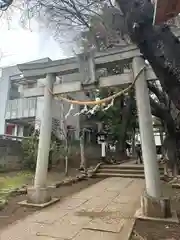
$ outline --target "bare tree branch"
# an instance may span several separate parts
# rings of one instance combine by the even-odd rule
[[[87,40],[88,38],[89,46],[95,46],[99,50],[109,47],[120,46],[125,45],[128,43],[127,36],[125,38],[124,36],[127,31],[126,30],[124,18],[121,13],[118,9],[114,7],[111,0],[60,0],[62,1],[54,0],[24,0],[26,5],[26,9],[23,14],[22,21],[25,22],[30,18],[35,18],[39,21],[46,27],[50,28],[55,38],[62,41],[63,38],[76,45],[77,37],[80,45],[82,37],[81,32],[89,32],[87,35],[83,34]],[[81,44],[83,47],[83,42]]]
[[[153,115],[161,119],[164,123],[168,131],[168,133],[175,134],[175,126],[174,121],[170,113],[167,108],[165,108],[151,97],[150,98],[150,102],[152,115]]]
[[[168,110],[168,105],[169,101],[168,100],[165,93],[159,88],[161,87],[156,86],[154,83],[148,82],[148,87],[151,92],[155,94],[160,103],[165,107],[167,107]]]
[[[0,10],[2,11],[6,11],[13,2],[13,0],[0,0]]]

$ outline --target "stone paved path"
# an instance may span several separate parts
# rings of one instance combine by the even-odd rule
[[[77,240],[128,240],[128,235],[133,225],[133,216],[140,202],[140,196],[144,188],[144,181],[139,179],[117,178],[108,178],[61,201],[50,207],[37,212],[23,220],[19,221],[5,229],[0,234],[0,240],[70,240],[68,239]]]

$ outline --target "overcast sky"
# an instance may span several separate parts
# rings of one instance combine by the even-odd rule
[[[26,29],[21,26],[18,14],[13,14],[12,20],[8,22],[6,17],[0,18],[0,49],[1,55],[0,66],[16,65],[15,64],[47,57],[49,57],[54,60],[55,59],[63,58],[67,57],[65,53],[60,49],[60,44],[55,41],[49,32],[41,29],[40,31],[37,23],[33,23],[33,27],[31,21],[31,28]]]

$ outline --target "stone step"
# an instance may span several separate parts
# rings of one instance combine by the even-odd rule
[[[137,168],[135,169],[139,168],[142,169],[145,167],[141,164],[135,164],[131,165],[127,164],[128,165],[122,164],[102,164],[101,163],[100,168]]]
[[[100,177],[104,178],[111,177],[117,177],[132,178],[140,178],[144,179],[145,178],[144,174],[125,174],[115,173],[111,173],[99,172],[101,173],[97,173],[93,176],[96,177]],[[163,175],[160,176],[162,180],[164,177]]]
[[[133,169],[144,170],[144,165],[140,164],[128,165],[129,164],[125,165],[123,164],[121,165],[122,164],[117,165],[109,164],[110,165],[106,164],[102,164],[99,169]],[[159,167],[160,171],[161,170],[165,169],[163,167]]]
[[[144,169],[129,169],[113,168],[100,168],[96,171],[99,172],[113,173],[117,173],[130,174],[144,174]],[[164,172],[164,171],[165,170],[161,169],[159,170],[162,175]]]

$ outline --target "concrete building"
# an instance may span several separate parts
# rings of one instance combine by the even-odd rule
[[[43,108],[44,96],[35,97],[23,98],[21,93],[23,88],[30,88],[38,86],[39,87],[44,86],[45,79],[43,78],[36,81],[32,79],[24,80],[20,71],[17,66],[9,66],[11,67],[2,68],[0,78],[0,124],[0,136],[5,134],[22,137],[26,135],[29,128],[32,125],[39,128],[43,113]],[[60,100],[53,99],[53,122],[52,127],[53,131],[57,131],[57,127],[63,128],[62,124],[64,124],[62,120],[69,110],[71,104],[63,103],[63,113],[62,110],[62,104]],[[80,119],[79,115],[74,116],[75,113],[79,112],[79,106],[75,105],[71,113],[66,120],[66,124],[71,131],[72,138],[77,139],[79,138]],[[80,93],[72,93],[69,97],[74,98],[81,100],[87,100],[86,95],[82,92]],[[57,84],[64,81],[68,82],[68,75],[64,75],[63,77],[56,77]],[[43,63],[51,61],[48,57],[34,62],[35,63]],[[71,76],[71,82],[72,80],[72,74]]]

